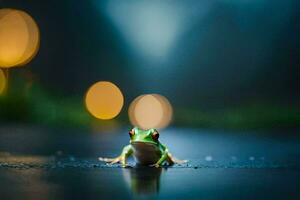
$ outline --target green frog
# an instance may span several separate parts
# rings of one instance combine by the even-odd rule
[[[159,132],[155,129],[151,129],[145,130],[135,127],[129,131],[130,140],[130,144],[124,147],[121,154],[115,158],[107,158],[99,157],[99,160],[112,164],[121,163],[122,167],[127,167],[127,158],[130,156],[134,156],[135,160],[136,160],[137,164],[158,167],[162,166],[164,163],[168,163],[169,165],[178,164],[182,164],[187,162],[187,160],[180,160],[172,156],[167,147],[161,143],[160,144],[159,137]]]

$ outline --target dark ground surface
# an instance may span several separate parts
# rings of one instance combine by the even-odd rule
[[[277,131],[237,132],[210,130],[175,128],[171,128],[162,132],[161,141],[167,145],[172,153],[179,158],[191,160],[187,165],[158,169],[146,167],[135,167],[123,169],[118,166],[109,166],[97,161],[97,156],[116,156],[128,142],[128,135],[125,129],[110,131],[85,133],[81,130],[50,129],[24,126],[7,126],[1,125],[0,130],[0,186],[1,199],[59,199],[127,199],[146,198],[169,199],[300,199],[300,138],[296,131]],[[133,160],[129,162],[134,165]]]

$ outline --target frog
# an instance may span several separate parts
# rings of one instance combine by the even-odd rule
[[[109,164],[115,164],[120,163],[122,167],[128,167],[127,161],[128,157],[133,156],[135,159],[137,165],[142,166],[149,166],[158,168],[166,164],[170,166],[174,164],[179,164],[179,165],[189,162],[186,160],[182,160],[178,159],[172,155],[166,145],[162,144],[159,140],[159,132],[153,128],[144,130],[138,127],[134,127],[129,131],[129,135],[130,139],[129,144],[123,147],[122,151],[120,155],[114,158],[109,158],[99,157],[98,160],[105,162]]]

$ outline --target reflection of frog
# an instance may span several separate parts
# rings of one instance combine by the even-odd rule
[[[125,181],[135,195],[140,196],[149,197],[154,196],[158,194],[160,189],[160,177],[162,170],[162,168],[154,168],[138,167],[136,168],[129,168],[123,169],[123,177]]]
[[[181,164],[187,162],[186,160],[179,160],[172,156],[169,152],[167,147],[158,141],[159,135],[158,131],[154,129],[143,130],[136,127],[129,131],[130,139],[130,144],[124,147],[121,155],[115,158],[105,158],[99,157],[99,161],[104,161],[112,164],[117,163],[121,163],[124,168],[127,163],[127,158],[132,155],[134,156],[138,164],[143,165],[148,165],[158,167],[162,165],[163,163],[168,162],[169,166],[175,163]]]

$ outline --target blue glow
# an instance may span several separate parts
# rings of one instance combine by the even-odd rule
[[[117,1],[111,1],[107,7],[109,15],[113,21],[123,33],[130,45],[135,48],[136,51],[142,53],[147,56],[156,57],[161,57],[166,56],[170,48],[177,38],[182,24],[182,17],[178,14],[179,10],[176,6],[150,1],[135,1],[135,3],[128,3]]]
[[[180,38],[180,37],[191,25],[191,20],[190,20],[191,15],[197,15],[198,19],[200,14],[207,13],[207,3],[197,4],[199,9],[192,9],[195,5],[186,3],[188,2],[168,1],[144,1],[142,0],[126,1],[111,0],[107,5],[106,10],[108,16],[123,35],[128,45],[132,48],[134,53],[142,58],[158,60],[164,60],[169,55],[172,48]]]

